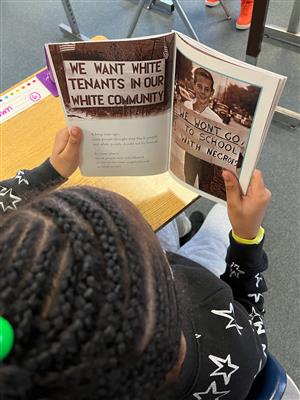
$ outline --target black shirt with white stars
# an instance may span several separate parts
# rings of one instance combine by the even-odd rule
[[[267,257],[263,250],[263,241],[256,245],[245,245],[237,243],[230,234],[230,243],[226,259],[227,269],[220,279],[203,267],[187,258],[169,253],[168,258],[173,270],[182,317],[182,328],[187,344],[187,352],[180,375],[174,387],[174,400],[245,400],[256,376],[265,365],[267,356],[267,341],[263,318],[264,293],[267,289],[262,273],[267,267]],[[14,178],[0,182],[0,214],[12,212],[28,201],[38,193],[54,189],[66,181],[53,167],[48,159],[40,166],[32,170],[19,170]]]
[[[226,256],[227,267],[225,272],[220,279],[198,264],[184,257],[169,253],[168,258],[172,266],[182,315],[183,330],[187,343],[187,352],[181,373],[174,388],[174,400],[244,400],[247,396],[255,378],[264,366],[267,358],[267,341],[263,318],[263,294],[267,289],[262,273],[267,269],[268,260],[263,250],[263,241],[257,245],[245,245],[237,243],[230,233],[230,245]]]

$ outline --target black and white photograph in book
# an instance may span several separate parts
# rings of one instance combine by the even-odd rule
[[[177,50],[175,77],[173,123],[171,160],[170,167],[172,172],[179,178],[198,189],[217,197],[226,200],[225,189],[221,173],[223,169],[231,170],[238,176],[241,169],[246,147],[259,98],[261,88],[257,86],[224,75],[194,63]]]
[[[134,118],[160,114],[170,107],[170,102],[172,86],[171,80],[173,56],[174,36],[170,34],[163,37],[155,37],[148,40],[127,40],[116,42],[112,41],[84,42],[65,44],[49,44],[49,51],[60,88],[61,94],[68,116],[79,119],[88,118]]]

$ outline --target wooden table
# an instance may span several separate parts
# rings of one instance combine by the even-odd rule
[[[1,156],[0,163],[0,180],[6,179],[13,176],[18,169],[30,169],[42,163],[51,153],[52,146],[56,132],[66,125],[61,104],[58,98],[50,95],[39,102],[0,125],[1,140],[0,145]],[[101,177],[93,178],[81,176],[78,169],[63,186],[70,186],[84,184],[103,188],[120,193],[134,203],[155,231],[159,229],[199,196],[178,183],[167,173],[145,177]],[[13,90],[12,86],[7,92]],[[21,85],[22,81],[15,86]],[[24,81],[31,78],[27,77]]]

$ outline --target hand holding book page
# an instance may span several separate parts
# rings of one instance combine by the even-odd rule
[[[225,182],[227,197],[227,206],[228,214],[234,234],[241,238],[248,240],[252,240],[257,237],[260,228],[269,203],[271,199],[271,193],[265,186],[262,173],[258,170],[254,170],[246,195],[242,195],[239,184],[235,176],[230,171],[223,171],[223,177]]]
[[[151,37],[110,41],[49,44],[46,49],[54,77],[56,81],[69,125],[76,124],[83,130],[80,166],[81,172],[85,176],[151,175],[169,171],[173,177],[186,186],[215,201],[221,202],[227,199],[221,169],[228,169],[238,177],[242,190],[246,192],[251,176],[257,162],[274,110],[285,82],[284,77],[244,63],[217,52],[181,34],[175,32]]]

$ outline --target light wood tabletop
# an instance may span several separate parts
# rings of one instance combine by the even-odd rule
[[[56,132],[66,126],[62,107],[58,97],[50,95],[0,125],[1,136],[0,149],[1,154],[0,163],[0,180],[14,176],[18,169],[30,169],[37,166],[50,156],[53,143]],[[95,178],[83,177],[78,169],[63,186],[84,185],[90,185],[120,193],[130,200],[141,212],[155,231],[164,225],[198,197],[196,193],[184,187],[174,180],[168,172],[159,175],[143,177],[99,177]],[[14,86],[14,87],[31,78],[31,76]]]

